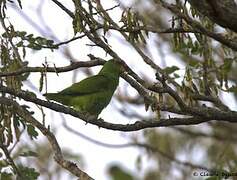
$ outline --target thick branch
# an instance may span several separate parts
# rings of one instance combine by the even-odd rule
[[[224,112],[217,110],[209,108],[196,108],[190,109],[190,113],[192,113],[195,117],[179,118],[172,118],[156,120],[157,119],[152,119],[148,121],[138,121],[132,124],[122,125],[124,124],[114,124],[106,122],[102,119],[88,119],[82,114],[68,107],[57,104],[39,99],[33,96],[29,93],[21,91],[17,92],[9,88],[0,85],[0,92],[8,93],[23,99],[45,107],[49,108],[58,112],[63,112],[61,113],[69,114],[82,120],[88,123],[102,127],[106,129],[124,131],[135,131],[147,128],[158,127],[162,127],[180,125],[188,125],[199,124],[203,122],[207,122],[213,120],[220,120],[230,122],[237,122],[237,112],[232,111]],[[3,98],[0,98],[0,102],[1,100]]]
[[[212,20],[214,22],[226,28],[228,28],[236,32],[237,32],[237,4],[233,0],[193,0],[188,0],[191,5],[195,8],[202,14],[206,16]]]

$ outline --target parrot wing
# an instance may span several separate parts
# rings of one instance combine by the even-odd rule
[[[79,96],[92,94],[105,91],[111,90],[117,87],[116,82],[113,82],[113,79],[103,75],[96,75],[87,78],[79,82],[74,84],[58,93],[58,94],[62,95],[71,96]]]

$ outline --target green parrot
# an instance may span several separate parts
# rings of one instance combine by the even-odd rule
[[[79,82],[74,84],[67,88],[57,93],[47,93],[43,95],[48,99],[53,100],[65,105],[74,107],[78,111],[84,114],[98,117],[101,112],[109,103],[119,83],[119,76],[122,71],[122,67],[119,63],[114,60],[110,60],[105,63],[103,67],[98,74],[87,78]]]

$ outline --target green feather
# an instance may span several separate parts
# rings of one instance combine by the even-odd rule
[[[119,75],[121,71],[121,65],[117,62],[113,60],[109,60],[111,61],[106,62],[101,70],[97,75],[89,77],[79,82],[74,84],[67,88],[57,93],[48,93],[43,95],[48,99],[56,101],[65,105],[74,107],[77,110],[84,113],[89,113],[90,115],[94,115],[98,116],[101,112],[109,103],[119,83]]]

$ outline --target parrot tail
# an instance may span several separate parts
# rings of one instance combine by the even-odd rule
[[[70,103],[70,98],[69,98],[58,93],[46,93],[42,95],[45,96],[47,99],[52,100],[53,100],[60,103],[65,105],[69,105]]]
[[[58,98],[58,94],[56,93],[46,93],[42,95],[44,96],[48,99],[53,100],[57,100]]]

